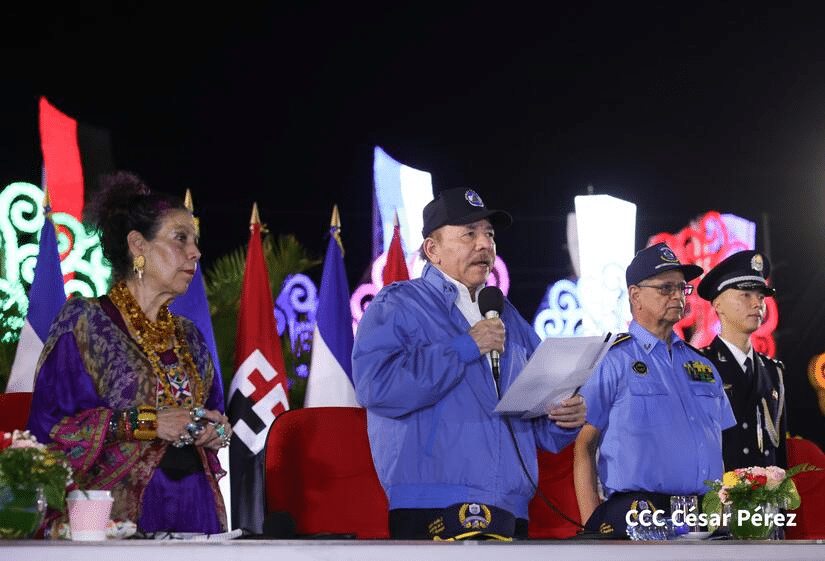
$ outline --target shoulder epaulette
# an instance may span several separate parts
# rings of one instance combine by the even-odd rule
[[[628,333],[621,333],[616,336],[616,340],[612,343],[611,348],[619,344],[629,340],[632,339],[632,335]]]
[[[684,343],[686,346],[694,351],[704,357],[706,357],[705,353],[693,346],[686,341],[684,341]]]
[[[785,367],[784,363],[780,360],[769,356],[763,353],[757,352],[758,355],[764,360],[771,362],[778,368],[784,371]]]
[[[710,345],[700,348],[702,349],[697,349],[686,343],[687,345],[697,351],[704,356],[705,356],[709,358],[712,352],[712,348]]]

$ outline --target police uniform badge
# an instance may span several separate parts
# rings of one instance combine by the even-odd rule
[[[656,508],[651,501],[644,499],[634,499],[630,505],[627,517],[628,522],[633,523],[638,523],[640,514],[646,511],[655,512]]]
[[[471,539],[496,540],[511,541],[515,531],[515,517],[506,510],[490,505],[475,503],[457,503],[445,508],[442,514],[430,524],[428,529],[434,540],[441,541],[451,541]]]
[[[678,259],[675,254],[670,248],[665,245],[660,249],[662,260],[669,263],[679,263]]]
[[[752,269],[761,273],[764,268],[764,262],[761,254],[756,253],[751,260],[751,267]]]
[[[483,207],[484,203],[478,194],[472,189],[465,190],[465,198],[469,204],[475,207]]]
[[[703,382],[713,382],[715,379],[713,373],[712,367],[700,361],[695,360],[684,363],[684,367],[691,380]]]
[[[647,373],[647,366],[644,362],[640,361],[635,361],[632,366],[633,370],[637,373],[641,375],[643,375]]]
[[[476,503],[462,504],[459,510],[459,522],[464,529],[486,529],[490,524],[492,517],[489,508],[485,505]]]

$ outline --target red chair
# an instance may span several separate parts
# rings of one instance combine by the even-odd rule
[[[817,471],[801,473],[795,476],[794,480],[801,498],[801,504],[799,508],[791,512],[796,513],[795,527],[785,527],[785,539],[825,539],[825,471]],[[808,463],[825,470],[825,453],[812,441],[797,437],[787,439],[788,465],[790,467],[803,463]]]
[[[372,460],[367,433],[365,409],[346,407],[320,407],[286,411],[276,418],[269,431],[265,448],[266,512],[288,512],[296,522],[296,535],[353,534],[358,538],[389,538],[388,505],[385,493],[378,480]]]
[[[0,432],[13,432],[14,429],[21,430],[25,428],[27,422],[32,400],[32,392],[0,393]]]
[[[567,516],[576,521],[580,521],[579,507],[576,497],[573,476],[573,445],[569,445],[558,454],[548,452],[540,450],[538,455],[539,473],[538,487],[547,499]],[[529,520],[528,534],[530,538],[547,539],[562,539],[574,536],[578,532],[579,527],[563,518],[555,511],[548,507],[537,493],[529,504]]]

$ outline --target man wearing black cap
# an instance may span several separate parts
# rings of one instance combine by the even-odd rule
[[[637,520],[634,513],[641,510],[662,511],[669,517],[671,496],[700,496],[708,490],[703,481],[722,477],[723,472],[721,431],[736,423],[720,379],[711,362],[673,333],[673,326],[683,317],[686,297],[693,289],[687,282],[703,273],[699,266],[680,263],[671,249],[663,242],[639,251],[625,271],[632,318],[628,333],[617,340],[581,391],[588,405],[587,423],[577,439],[574,472],[577,496],[586,530],[625,539],[627,525]],[[597,472],[608,500],[599,504]],[[597,471],[595,455],[600,452]]]
[[[699,296],[712,303],[721,323],[721,333],[702,351],[718,368],[738,423],[723,432],[723,453],[726,470],[746,467],[775,465],[787,468],[784,369],[782,363],[756,351],[751,344],[751,335],[763,322],[765,311],[764,299],[775,294],[774,289],[768,286],[766,280],[770,272],[770,261],[758,251],[741,251],[726,258],[707,273],[698,288]]]
[[[367,409],[370,444],[377,473],[387,494],[390,511],[390,536],[402,539],[442,539],[483,535],[490,537],[527,537],[528,504],[535,491],[529,480],[537,481],[537,446],[556,452],[573,441],[587,411],[581,396],[573,397],[540,419],[505,418],[493,413],[499,398],[498,385],[504,393],[522,369],[540,341],[535,332],[505,298],[499,318],[484,319],[476,301],[491,272],[496,254],[495,229],[507,227],[512,220],[507,212],[488,209],[473,189],[453,189],[442,192],[424,208],[422,253],[428,261],[420,278],[385,286],[370,303],[358,327],[353,352],[353,380],[358,401]],[[500,352],[499,376],[496,381],[489,352]]]

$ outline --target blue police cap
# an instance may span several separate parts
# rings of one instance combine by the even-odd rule
[[[775,295],[775,290],[767,285],[766,280],[770,273],[771,267],[769,259],[758,251],[748,250],[732,254],[718,264],[707,273],[699,285],[697,291],[700,297],[711,302],[725,290],[731,288],[743,290],[760,290],[766,297]]]
[[[445,225],[461,225],[470,224],[482,219],[488,219],[494,228],[501,229],[505,228],[512,223],[512,216],[505,211],[488,209],[480,197],[474,190],[465,188],[456,188],[443,191],[433,200],[426,205],[423,210],[423,225],[422,234],[424,238],[428,237],[433,231]]]
[[[689,281],[703,274],[703,269],[697,265],[680,263],[674,252],[665,244],[661,242],[638,252],[626,270],[626,278],[627,286],[636,285],[643,280],[667,271],[679,270],[683,273],[685,281]]]

